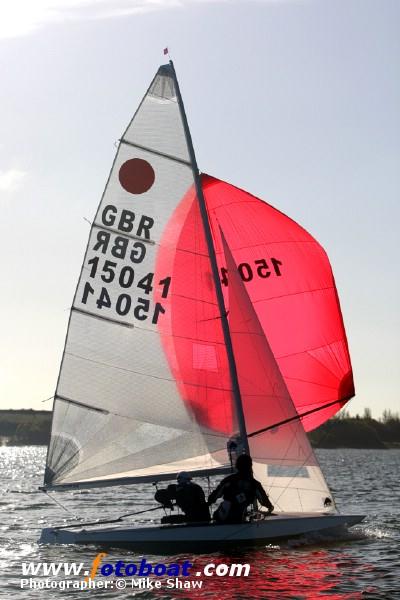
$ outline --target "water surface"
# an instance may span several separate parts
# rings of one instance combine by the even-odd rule
[[[400,511],[399,494],[400,450],[318,450],[318,457],[340,511],[368,515],[363,525],[354,527],[351,534],[328,540],[303,538],[240,553],[169,557],[145,556],[149,562],[169,562],[190,559],[198,570],[208,562],[247,563],[251,565],[250,576],[241,578],[211,577],[204,580],[202,589],[193,591],[163,589],[159,591],[139,590],[56,590],[20,590],[21,562],[84,562],[89,568],[94,557],[100,550],[94,547],[60,546],[38,546],[37,541],[42,527],[81,517],[91,520],[95,518],[113,518],[121,514],[154,506],[152,485],[146,485],[52,494],[64,507],[65,511],[37,488],[42,483],[45,447],[0,447],[1,481],[0,514],[0,561],[1,571],[0,598],[35,600],[41,598],[82,598],[84,594],[101,598],[192,598],[297,600],[327,598],[334,600],[372,599],[400,600]],[[139,562],[139,556],[124,550],[109,550],[107,561]],[[142,523],[153,523],[160,516],[156,511],[139,516]]]

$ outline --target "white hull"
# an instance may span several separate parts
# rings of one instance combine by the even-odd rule
[[[122,527],[89,529],[65,528],[44,528],[38,543],[53,544],[91,544],[105,546],[126,547],[141,552],[168,553],[213,551],[229,547],[264,545],[276,540],[312,533],[330,532],[339,529],[349,527],[364,520],[364,515],[330,515],[295,513],[286,513],[272,516],[260,521],[241,524],[221,525],[217,524],[165,525],[154,527]]]

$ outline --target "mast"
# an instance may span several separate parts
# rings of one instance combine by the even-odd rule
[[[201,184],[200,177],[190,132],[184,106],[175,70],[172,59],[169,62],[172,72],[181,116],[188,148],[194,181],[202,219],[211,266],[223,331],[224,340],[226,348],[234,401],[238,422],[240,438],[246,453],[250,455],[248,440],[239,384],[228,321],[219,274],[217,262],[205,200]]]

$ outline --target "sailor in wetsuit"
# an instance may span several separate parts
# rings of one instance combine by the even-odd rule
[[[214,503],[218,498],[222,497],[223,501],[215,512],[213,516],[216,521],[220,523],[240,523],[245,521],[247,507],[257,499],[261,504],[267,508],[270,514],[274,508],[260,482],[254,478],[252,470],[252,460],[250,456],[243,454],[238,457],[235,465],[237,472],[223,479],[218,486],[210,495],[208,501],[209,505]]]
[[[176,501],[177,506],[181,509],[184,514],[181,519],[176,517],[164,517],[161,522],[193,522],[210,521],[210,514],[208,506],[206,502],[204,492],[200,485],[192,482],[191,477],[188,472],[180,472],[177,476],[177,484],[170,484],[166,489],[157,491],[155,495],[156,500],[168,508],[173,508],[172,500]]]

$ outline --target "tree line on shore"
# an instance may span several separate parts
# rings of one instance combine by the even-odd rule
[[[347,410],[342,411],[315,430],[309,433],[309,437],[313,446],[323,448],[345,447],[350,448],[381,448],[400,447],[400,418],[399,413],[394,413],[389,410],[385,410],[380,419],[373,419],[370,408],[365,408],[363,415],[350,416]],[[6,445],[47,445],[50,439],[51,411],[19,410],[0,410],[0,434],[1,442]]]
[[[380,419],[373,419],[370,408],[365,408],[363,415],[359,415],[351,416],[347,410],[341,410],[339,413],[315,430],[309,433],[309,438],[314,447],[329,448],[342,447],[353,448],[371,448],[380,449],[395,447],[400,447],[400,418],[399,413],[394,413],[389,410],[384,410]]]
[[[38,411],[30,409],[22,410],[0,410],[0,436],[1,440],[4,445],[47,445],[50,438],[51,421],[52,411]]]

